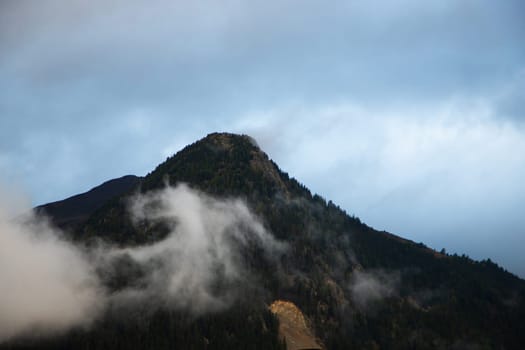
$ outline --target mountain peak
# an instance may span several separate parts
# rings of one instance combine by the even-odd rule
[[[232,194],[236,195],[248,193],[263,193],[267,195],[281,192],[287,196],[291,185],[286,183],[289,179],[266,154],[259,147],[254,139],[250,136],[230,133],[212,133],[188,146],[169,158],[146,177],[142,187],[144,191],[164,186],[166,182],[173,184],[181,182],[185,182],[198,188],[204,189],[215,194]]]
[[[243,134],[238,134],[223,132],[215,132],[209,134],[198,142],[205,142],[225,150],[231,149],[235,144],[238,145],[245,143],[247,143],[256,148],[260,151],[259,147],[256,141],[251,137],[247,135]]]

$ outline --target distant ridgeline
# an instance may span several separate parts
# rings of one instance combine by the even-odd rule
[[[389,233],[376,231],[331,202],[311,193],[308,189],[277,167],[250,137],[223,133],[214,133],[186,147],[143,178],[129,176],[108,182],[84,194],[36,208],[66,230],[73,241],[90,244],[100,239],[120,247],[134,247],[163,240],[178,222],[160,223],[133,220],[129,213],[129,197],[146,194],[181,183],[219,200],[240,198],[268,231],[286,247],[277,257],[269,258],[254,244],[243,245],[238,258],[251,278],[235,282],[236,292],[232,304],[213,312],[205,312],[197,315],[175,309],[161,308],[147,311],[148,305],[138,305],[134,312],[123,313],[110,307],[89,329],[75,329],[60,335],[29,340],[17,339],[2,345],[0,349],[31,348],[91,349],[116,348],[135,349],[283,349],[292,345],[286,334],[300,332],[295,337],[311,347],[337,349],[523,349],[525,342],[525,282],[489,261],[475,261],[465,256],[447,255]],[[116,291],[137,280],[137,270],[124,268],[104,280],[109,290]],[[302,315],[300,327],[290,326],[290,315]],[[221,285],[216,285],[216,293],[221,293]],[[282,304],[272,304],[279,299]]]

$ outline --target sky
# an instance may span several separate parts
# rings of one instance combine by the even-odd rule
[[[172,153],[212,132],[221,131],[250,134],[281,168],[310,188],[375,228],[385,230],[433,247],[479,259],[490,258],[515,274],[525,277],[525,256],[522,252],[525,240],[525,109],[525,2],[517,0],[341,1],[170,1],[56,1],[3,0],[0,4],[0,182],[6,187],[23,191],[34,205],[61,199],[87,190],[107,180],[127,174],[145,175]]]

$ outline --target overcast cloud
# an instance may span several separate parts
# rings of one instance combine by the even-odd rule
[[[525,258],[519,249],[525,235],[522,209],[525,197],[525,133],[523,105],[525,98],[525,6],[522,1],[334,1],[226,1],[222,2],[158,1],[154,4],[137,1],[38,1],[5,1],[0,4],[0,167],[3,180],[28,189],[35,205],[75,194],[108,179],[130,173],[142,175],[180,148],[212,131],[249,132],[279,165],[306,185],[372,225],[430,245],[479,258],[489,257],[525,277]]]

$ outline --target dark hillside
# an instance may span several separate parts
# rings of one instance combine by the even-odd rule
[[[120,178],[110,180],[84,193],[70,197],[66,199],[39,206],[34,209],[39,213],[50,217],[54,224],[62,228],[75,228],[84,223],[92,213],[103,205],[109,200],[115,197],[123,194],[129,191],[137,185],[140,181],[140,177],[132,175],[128,175]]]

